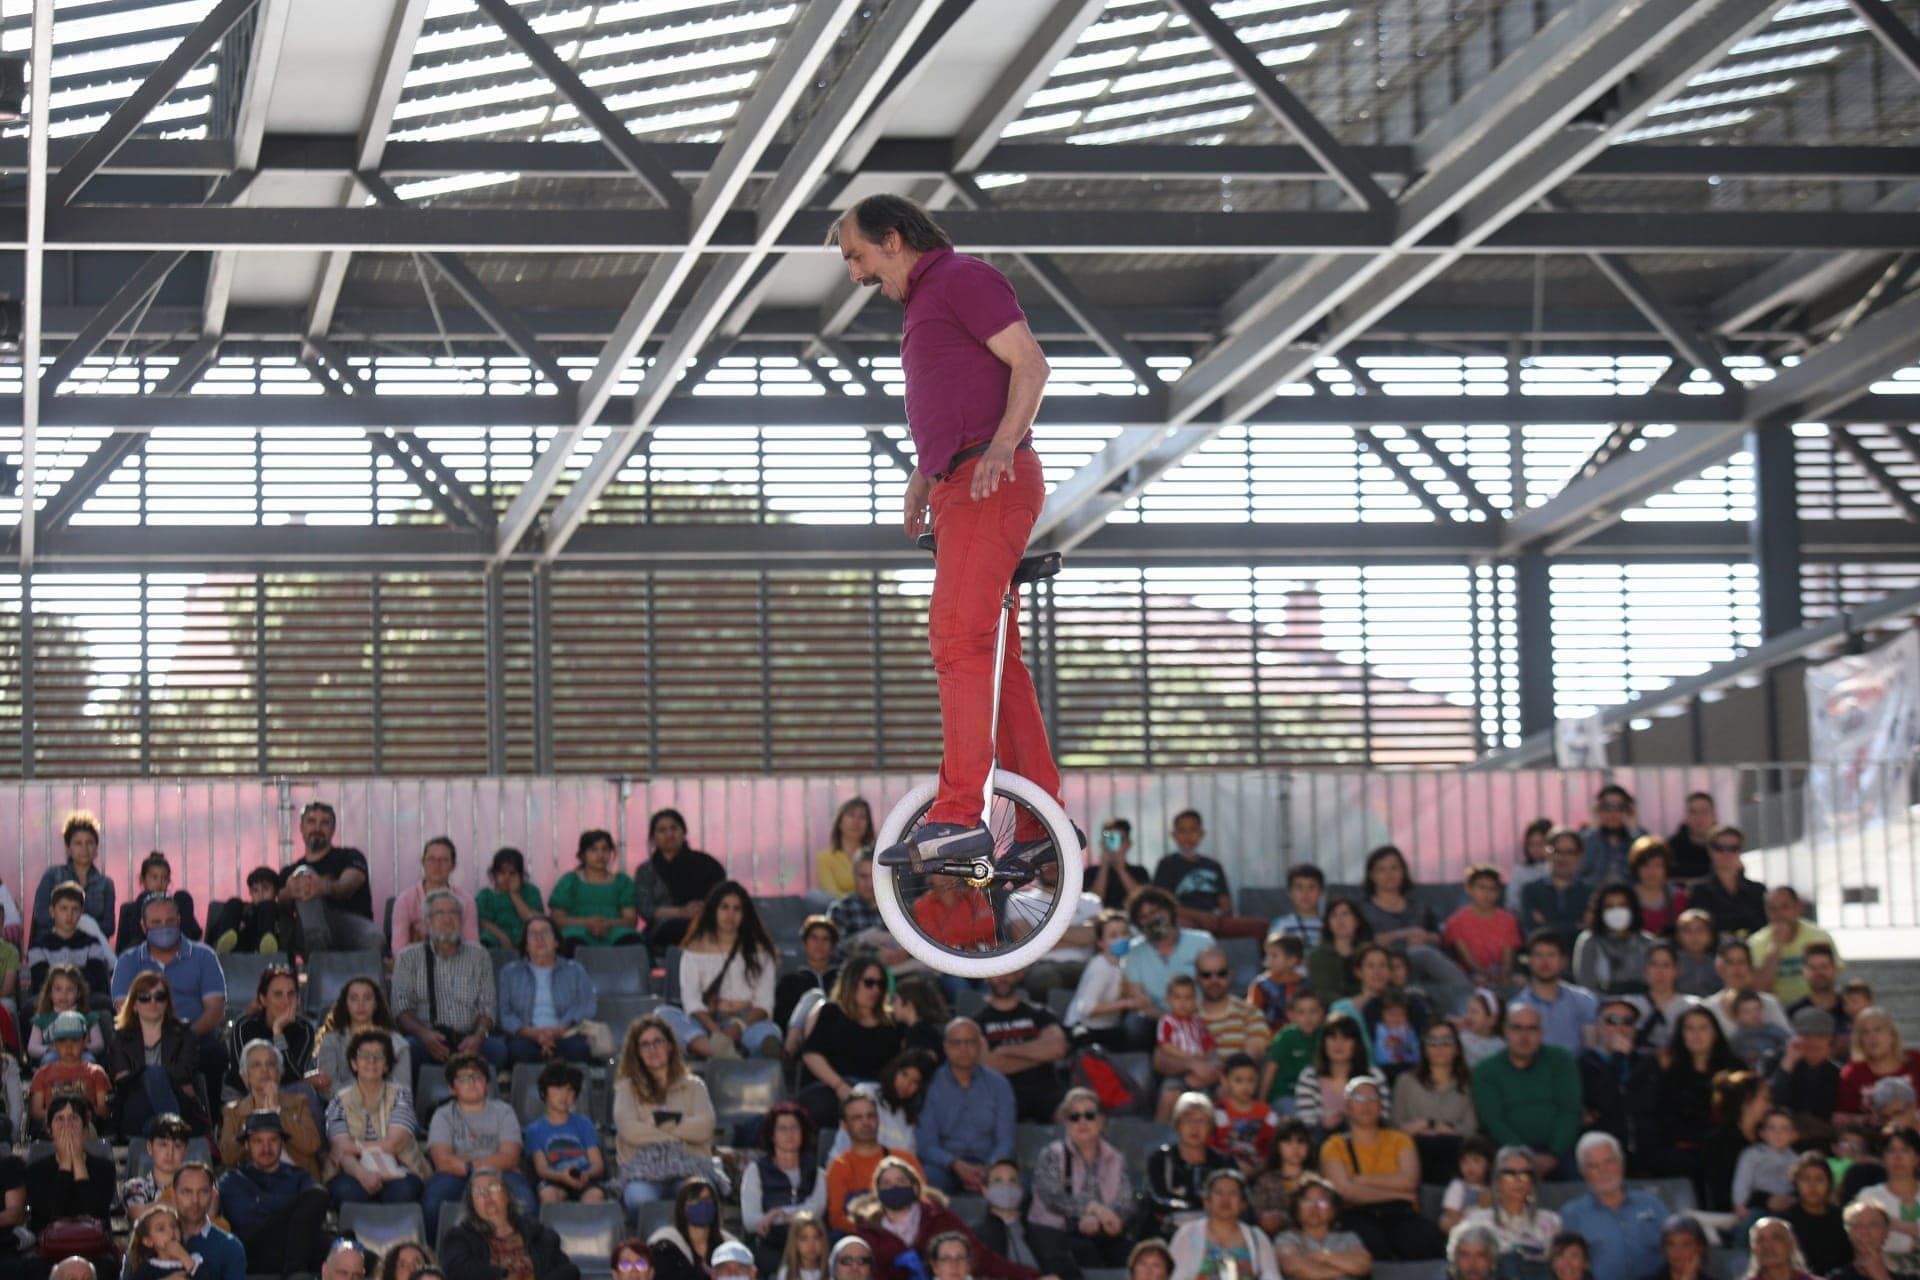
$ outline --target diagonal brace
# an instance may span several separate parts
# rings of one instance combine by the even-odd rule
[[[1848,0],[1858,15],[1896,60],[1913,76],[1920,77],[1920,38],[1892,10],[1883,0]]]
[[[1392,451],[1372,427],[1356,426],[1351,429],[1357,444],[1363,453],[1370,454],[1395,476],[1436,520],[1443,523],[1452,523],[1455,517],[1414,473],[1404,460]]]
[[[121,287],[83,326],[75,337],[48,366],[43,376],[42,396],[50,396],[160,287],[175,268],[188,254],[184,251],[164,251],[149,256]]]
[[[65,526],[71,518],[128,459],[143,452],[147,432],[139,430],[118,431],[105,439],[57,491],[49,497],[39,516],[41,532],[49,533]]]
[[[1856,464],[1909,523],[1920,523],[1920,499],[1909,493],[1887,465],[1866,446],[1848,427],[1835,425],[1829,428],[1834,444]]]

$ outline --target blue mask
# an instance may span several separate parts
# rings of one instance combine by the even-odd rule
[[[178,925],[162,926],[148,931],[146,935],[148,943],[153,947],[162,950],[171,950],[177,947],[181,941],[182,933]]]
[[[718,1213],[717,1203],[709,1198],[691,1202],[686,1207],[686,1219],[689,1225],[697,1227],[711,1227],[717,1219]]]
[[[1108,952],[1114,959],[1122,959],[1130,948],[1130,939],[1122,938],[1110,942],[1107,947]]]
[[[879,1189],[877,1196],[882,1206],[891,1211],[899,1211],[911,1206],[917,1198],[913,1187],[896,1185]]]

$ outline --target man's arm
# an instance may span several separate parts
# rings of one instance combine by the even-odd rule
[[[1042,1066],[1064,1059],[1069,1049],[1067,1036],[1056,1024],[1045,1028],[1031,1040],[1001,1046],[985,1056],[984,1064],[1004,1075],[1038,1066]]]
[[[1051,368],[1025,320],[1008,325],[986,341],[989,350],[1011,370],[1006,407],[989,447],[973,472],[971,495],[977,501],[993,494],[1002,480],[1013,477],[1015,449],[1033,427]],[[909,483],[909,501],[914,481]]]
[[[223,989],[216,993],[203,993],[203,1006],[201,1016],[190,1024],[192,1031],[199,1036],[210,1035],[224,1024],[226,1007],[226,996]]]

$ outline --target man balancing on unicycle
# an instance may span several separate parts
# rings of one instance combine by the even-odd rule
[[[996,838],[982,820],[997,753],[1002,770],[1024,777],[1057,804],[1061,786],[1034,688],[1022,659],[1013,582],[1045,497],[1042,468],[1030,436],[1050,370],[1007,278],[985,261],[956,253],[948,235],[919,204],[883,193],[855,203],[830,231],[856,284],[879,289],[905,308],[901,349],[907,416],[918,458],[903,501],[905,533],[918,539],[932,520],[935,570],[929,617],[930,649],[938,680],[944,747],[937,792],[921,823],[876,857],[882,868],[930,872],[995,855]],[[999,867],[1051,858],[1055,840],[1030,809],[1021,807]],[[1065,852],[1077,874],[1080,849]],[[996,665],[996,637],[1005,634]]]

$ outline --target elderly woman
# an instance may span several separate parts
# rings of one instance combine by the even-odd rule
[[[597,999],[592,981],[582,965],[560,954],[558,934],[550,917],[535,914],[525,922],[520,944],[521,959],[505,966],[498,977],[498,995],[501,1031],[508,1037],[508,1052],[511,1062],[533,1064],[559,1057],[580,1064],[589,1060],[589,1044],[580,1027],[595,1014]]]
[[[1463,1223],[1456,1227],[1449,1238],[1447,1249],[1447,1280],[1495,1280],[1500,1250],[1499,1241],[1490,1228],[1479,1222]]]
[[[1494,1165],[1494,1202],[1490,1207],[1470,1209],[1463,1222],[1483,1225],[1493,1232],[1502,1255],[1513,1255],[1519,1262],[1544,1263],[1552,1241],[1561,1231],[1559,1215],[1536,1204],[1536,1170],[1532,1154],[1526,1147],[1510,1146],[1498,1151]]]
[[[1202,1277],[1252,1277],[1258,1280],[1278,1280],[1280,1275],[1272,1244],[1265,1234],[1242,1220],[1247,1206],[1245,1180],[1237,1169],[1221,1169],[1209,1175],[1205,1191],[1205,1216],[1181,1226],[1169,1244],[1174,1260],[1174,1280],[1198,1280]]]
[[[1315,1174],[1303,1178],[1294,1206],[1295,1229],[1279,1236],[1275,1241],[1275,1256],[1279,1273],[1288,1280],[1325,1280],[1330,1276],[1363,1277],[1371,1273],[1374,1261],[1357,1235],[1333,1228],[1340,1211],[1340,1199],[1333,1187]]]
[[[481,1166],[467,1181],[462,1216],[444,1237],[442,1263],[447,1275],[471,1280],[580,1280],[580,1269],[568,1259],[555,1232],[536,1219],[523,1216],[499,1171]]]
[[[1178,1096],[1171,1114],[1175,1140],[1163,1144],[1148,1156],[1145,1196],[1163,1235],[1181,1220],[1181,1215],[1192,1214],[1201,1208],[1205,1181],[1213,1171],[1233,1166],[1230,1158],[1209,1144],[1214,1130],[1213,1103],[1204,1093],[1188,1092]]]
[[[1743,1280],[1815,1280],[1806,1269],[1791,1227],[1782,1218],[1764,1217],[1754,1223],[1748,1234],[1751,1262]]]
[[[1888,1264],[1885,1249],[1889,1234],[1890,1219],[1885,1209],[1873,1202],[1857,1199],[1846,1207],[1843,1218],[1852,1250],[1852,1261],[1830,1274],[1829,1280],[1891,1280],[1894,1274]]]
[[[358,1202],[409,1203],[421,1199],[428,1168],[419,1146],[410,1090],[393,1079],[397,1062],[390,1033],[372,1027],[354,1035],[347,1049],[354,1078],[340,1082],[327,1109],[325,1123],[332,1159],[339,1171],[327,1185],[336,1206]]]
[[[1055,1113],[1065,1132],[1040,1152],[1033,1174],[1033,1202],[1028,1212],[1028,1234],[1041,1267],[1066,1272],[1079,1268],[1114,1268],[1124,1265],[1131,1244],[1124,1227],[1136,1195],[1120,1152],[1104,1139],[1105,1113],[1092,1089],[1075,1087],[1068,1092]]]
[[[229,1035],[229,1057],[232,1064],[225,1083],[231,1088],[247,1091],[243,1060],[245,1046],[256,1040],[268,1041],[279,1052],[282,1063],[282,1086],[311,1090],[305,1079],[314,1068],[315,1026],[301,1014],[298,982],[290,968],[275,965],[262,971],[257,983],[255,1006],[242,1014]],[[318,1098],[312,1099],[317,1113]]]
[[[905,1261],[910,1252],[924,1259],[931,1240],[950,1231],[963,1234],[973,1248],[972,1276],[1001,1280],[1036,1280],[1036,1270],[1014,1264],[986,1247],[949,1208],[943,1194],[925,1184],[918,1170],[906,1161],[892,1156],[883,1159],[874,1173],[873,1193],[855,1199],[848,1210],[857,1234],[869,1244],[875,1256],[875,1280],[906,1280],[915,1273]]]
[[[280,1115],[285,1157],[319,1182],[321,1142],[320,1126],[306,1091],[283,1088],[283,1063],[278,1049],[269,1040],[257,1039],[243,1045],[239,1057],[247,1092],[224,1106],[218,1137],[218,1148],[223,1164],[234,1167],[246,1161],[246,1120],[257,1111],[272,1112]]]
[[[1646,1280],[1711,1280],[1707,1265],[1710,1255],[1710,1245],[1704,1230],[1696,1219],[1686,1214],[1675,1214],[1667,1219],[1662,1227],[1661,1246],[1663,1257],[1662,1269]]]
[[[1419,1158],[1411,1137],[1383,1124],[1384,1086],[1375,1077],[1363,1076],[1350,1080],[1346,1088],[1347,1131],[1328,1137],[1321,1146],[1319,1168],[1348,1207],[1344,1225],[1360,1237],[1374,1259],[1412,1261],[1438,1258],[1444,1253],[1445,1241],[1436,1226],[1421,1215],[1419,1204]]]

